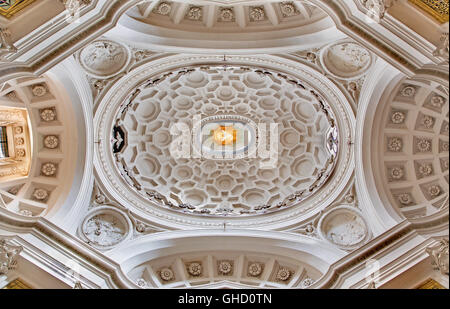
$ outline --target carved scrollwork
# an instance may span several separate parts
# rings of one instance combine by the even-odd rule
[[[449,274],[449,240],[444,238],[443,238],[435,245],[427,248],[426,251],[431,257],[433,260],[433,265],[437,267],[435,268],[438,270],[443,274],[448,276]]]
[[[24,247],[20,246],[14,245],[5,239],[0,239],[0,275],[7,275],[10,270],[13,270],[17,268],[17,259],[18,255],[22,252],[23,248]]]

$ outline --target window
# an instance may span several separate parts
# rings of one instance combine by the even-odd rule
[[[0,159],[9,157],[8,143],[7,134],[7,127],[5,126],[1,126],[0,129]]]

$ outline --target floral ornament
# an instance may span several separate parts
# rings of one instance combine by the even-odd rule
[[[26,153],[24,149],[17,149],[16,151],[16,155],[19,157],[23,157],[21,158],[25,157]]]
[[[196,276],[200,276],[202,273],[202,266],[201,264],[197,262],[194,262],[189,264],[188,269],[187,269],[189,274],[196,277]]]
[[[98,204],[102,204],[105,203],[106,199],[106,197],[102,194],[96,194],[95,196],[95,200]]]
[[[394,112],[392,115],[391,119],[394,124],[400,124],[404,123],[404,122],[406,118],[405,114],[402,112]]]
[[[229,261],[220,261],[218,265],[218,269],[219,273],[223,275],[227,275],[231,273],[232,271],[232,263]]]
[[[356,82],[352,81],[353,82],[349,82],[347,86],[347,90],[351,92],[356,92],[358,89],[358,84]]]
[[[140,278],[136,280],[136,285],[140,287],[140,288],[144,288],[147,287],[147,281],[145,279],[141,278]]]
[[[200,20],[202,17],[202,8],[200,7],[191,7],[189,10],[187,15],[188,19],[193,20]]]
[[[433,168],[431,164],[423,164],[419,166],[419,171],[420,175],[424,177],[425,176],[430,176],[433,172]]]
[[[291,271],[288,269],[284,267],[283,267],[278,270],[276,275],[276,279],[280,281],[287,281],[291,276]]]
[[[404,87],[401,91],[401,95],[404,97],[413,97],[416,93],[416,89],[412,86],[408,86]]]
[[[45,109],[41,111],[40,116],[42,120],[46,122],[50,122],[56,120],[56,112],[52,109]]]
[[[404,172],[403,168],[399,167],[396,167],[391,169],[390,174],[392,178],[397,180],[402,178],[404,176]]]
[[[43,85],[36,85],[32,87],[32,91],[33,95],[37,97],[41,97],[45,95],[47,92],[47,90],[45,86]]]
[[[259,277],[257,276],[261,275],[263,268],[261,264],[259,263],[251,263],[248,268],[248,274],[253,277]]]
[[[174,275],[173,271],[169,268],[162,268],[160,272],[160,278],[164,281],[170,281],[174,279]]]
[[[431,150],[431,141],[426,139],[419,139],[417,143],[417,149],[421,152],[427,152]]]
[[[442,151],[446,152],[449,151],[449,142],[445,142],[441,141],[441,151]]]
[[[296,15],[296,11],[297,12],[293,3],[289,2],[282,2],[280,5],[280,9],[284,17],[290,17]]]
[[[314,225],[310,223],[311,224],[309,224],[305,227],[305,231],[308,235],[312,235],[315,231],[316,229]]]
[[[33,194],[33,197],[37,200],[42,201],[49,197],[47,196],[49,195],[47,190],[43,189],[36,189]]]
[[[15,127],[14,130],[15,134],[22,134],[23,132],[23,127]]]
[[[315,62],[317,58],[317,55],[316,54],[312,52],[308,52],[306,55],[307,60],[311,62]]]
[[[157,8],[156,12],[161,15],[168,15],[171,11],[172,8],[170,4],[166,2],[161,2]]]
[[[33,215],[33,213],[31,211],[26,209],[23,209],[19,211],[19,214],[26,217],[32,217]]]
[[[53,135],[49,135],[44,138],[44,146],[47,148],[52,149],[56,149],[59,145],[59,139],[58,137]]]
[[[390,151],[397,152],[401,151],[403,144],[402,139],[397,137],[392,137],[394,138],[389,138],[388,143],[388,148]]]
[[[400,194],[398,197],[399,202],[403,205],[408,205],[412,203],[412,198],[410,194],[408,193],[402,193],[404,194]]]
[[[19,146],[24,144],[24,139],[22,138],[16,138],[15,141],[15,145]]]
[[[55,164],[51,163],[46,163],[42,165],[41,170],[42,174],[46,176],[54,176],[56,174],[57,170],[57,168]]]
[[[445,104],[445,100],[442,96],[436,95],[434,95],[431,99],[430,103],[433,107],[440,108]]]
[[[315,282],[315,280],[311,278],[308,277],[301,282],[301,287],[303,288],[307,288],[314,284]]]
[[[253,7],[255,8],[251,8],[250,15],[251,20],[256,21],[261,21],[265,19],[265,13],[263,8],[257,7]]]
[[[140,233],[144,233],[146,230],[146,226],[142,223],[138,223],[136,226],[136,231]]]
[[[440,187],[436,185],[435,185],[428,187],[428,192],[432,197],[436,197],[440,195],[441,191]]]
[[[428,129],[434,128],[433,127],[435,123],[435,121],[433,117],[429,116],[424,116],[421,122],[424,127]]]
[[[220,12],[220,16],[221,20],[225,22],[229,22],[233,21],[234,17],[234,13],[232,9],[230,8],[223,8]]]

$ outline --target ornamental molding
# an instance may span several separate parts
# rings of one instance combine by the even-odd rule
[[[118,42],[105,39],[101,39],[93,42],[81,49],[76,55],[76,59],[87,74],[98,79],[108,79],[113,77],[124,71],[129,66],[131,59],[131,50],[124,44],[118,43]]]
[[[437,270],[443,275],[449,275],[449,240],[445,238],[441,238],[435,245],[426,248],[426,252],[429,254],[432,259],[432,264],[435,268]]]
[[[17,259],[24,247],[15,245],[6,239],[0,237],[0,275],[7,275],[9,271],[14,270],[18,267]]]

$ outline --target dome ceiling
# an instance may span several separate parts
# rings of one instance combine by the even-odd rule
[[[252,288],[307,288],[314,284],[322,275],[317,269],[303,262],[285,257],[275,256],[260,252],[239,252],[228,251],[224,252],[216,251],[212,252],[198,252],[182,255],[168,256],[147,262],[134,268],[127,275],[138,288],[153,288],[157,287],[172,288],[182,288],[201,287],[216,282],[237,282],[244,287]]]
[[[384,148],[379,151],[380,168],[378,174],[392,203],[409,219],[416,219],[433,215],[449,206],[448,186],[449,182],[449,109],[448,90],[438,84],[416,80],[406,80],[399,84],[389,100],[379,124],[381,128],[374,131],[384,132],[372,141],[380,145]]]
[[[235,32],[242,31],[243,27],[247,31],[259,31],[272,30],[275,28],[282,29],[286,27],[298,26],[312,23],[328,17],[323,11],[316,7],[305,2],[299,1],[286,1],[282,2],[272,1],[252,1],[244,4],[240,3],[234,4],[221,3],[213,4],[204,4],[200,1],[164,1],[157,0],[153,1],[147,1],[128,12],[129,16],[157,26],[176,29],[184,28],[195,29],[198,31],[219,32]]]
[[[352,135],[350,107],[340,92],[321,76],[312,74],[297,64],[281,58],[267,59],[261,56],[252,58],[228,57],[225,63],[219,56],[173,57],[169,56],[138,67],[115,84],[102,99],[97,108],[95,121],[99,140],[96,170],[100,173],[99,181],[119,204],[132,208],[137,207],[141,215],[155,216],[171,221],[181,216],[183,223],[219,225],[222,217],[237,220],[235,224],[263,224],[257,218],[261,215],[274,215],[285,224],[289,223],[281,212],[288,211],[287,217],[304,215],[325,206],[324,200],[333,200],[344,188],[351,171],[351,150],[345,141]]]
[[[233,215],[256,214],[296,205],[317,191],[330,175],[336,162],[338,135],[333,114],[316,92],[299,81],[278,73],[255,68],[226,66],[203,66],[167,73],[154,78],[137,88],[131,96],[121,105],[113,131],[113,143],[111,149],[116,157],[116,166],[129,185],[143,197],[155,202],[160,206],[199,214],[220,215]],[[177,152],[180,143],[186,142],[186,152],[181,155]],[[189,133],[194,126],[198,126],[198,132]],[[194,124],[194,117],[201,117],[198,124]],[[176,127],[180,122],[185,125]]]
[[[246,51],[259,49],[258,53],[261,53],[261,48],[265,49],[269,48],[275,50],[298,49],[293,46],[302,46],[322,44],[344,37],[336,28],[331,18],[322,10],[306,1],[274,1],[220,2],[214,3],[210,1],[146,1],[130,9],[120,18],[117,28],[111,32],[109,38],[114,39],[120,39],[158,50],[169,50],[184,52],[189,50],[201,53],[206,53],[214,49],[223,51],[234,50]]]

